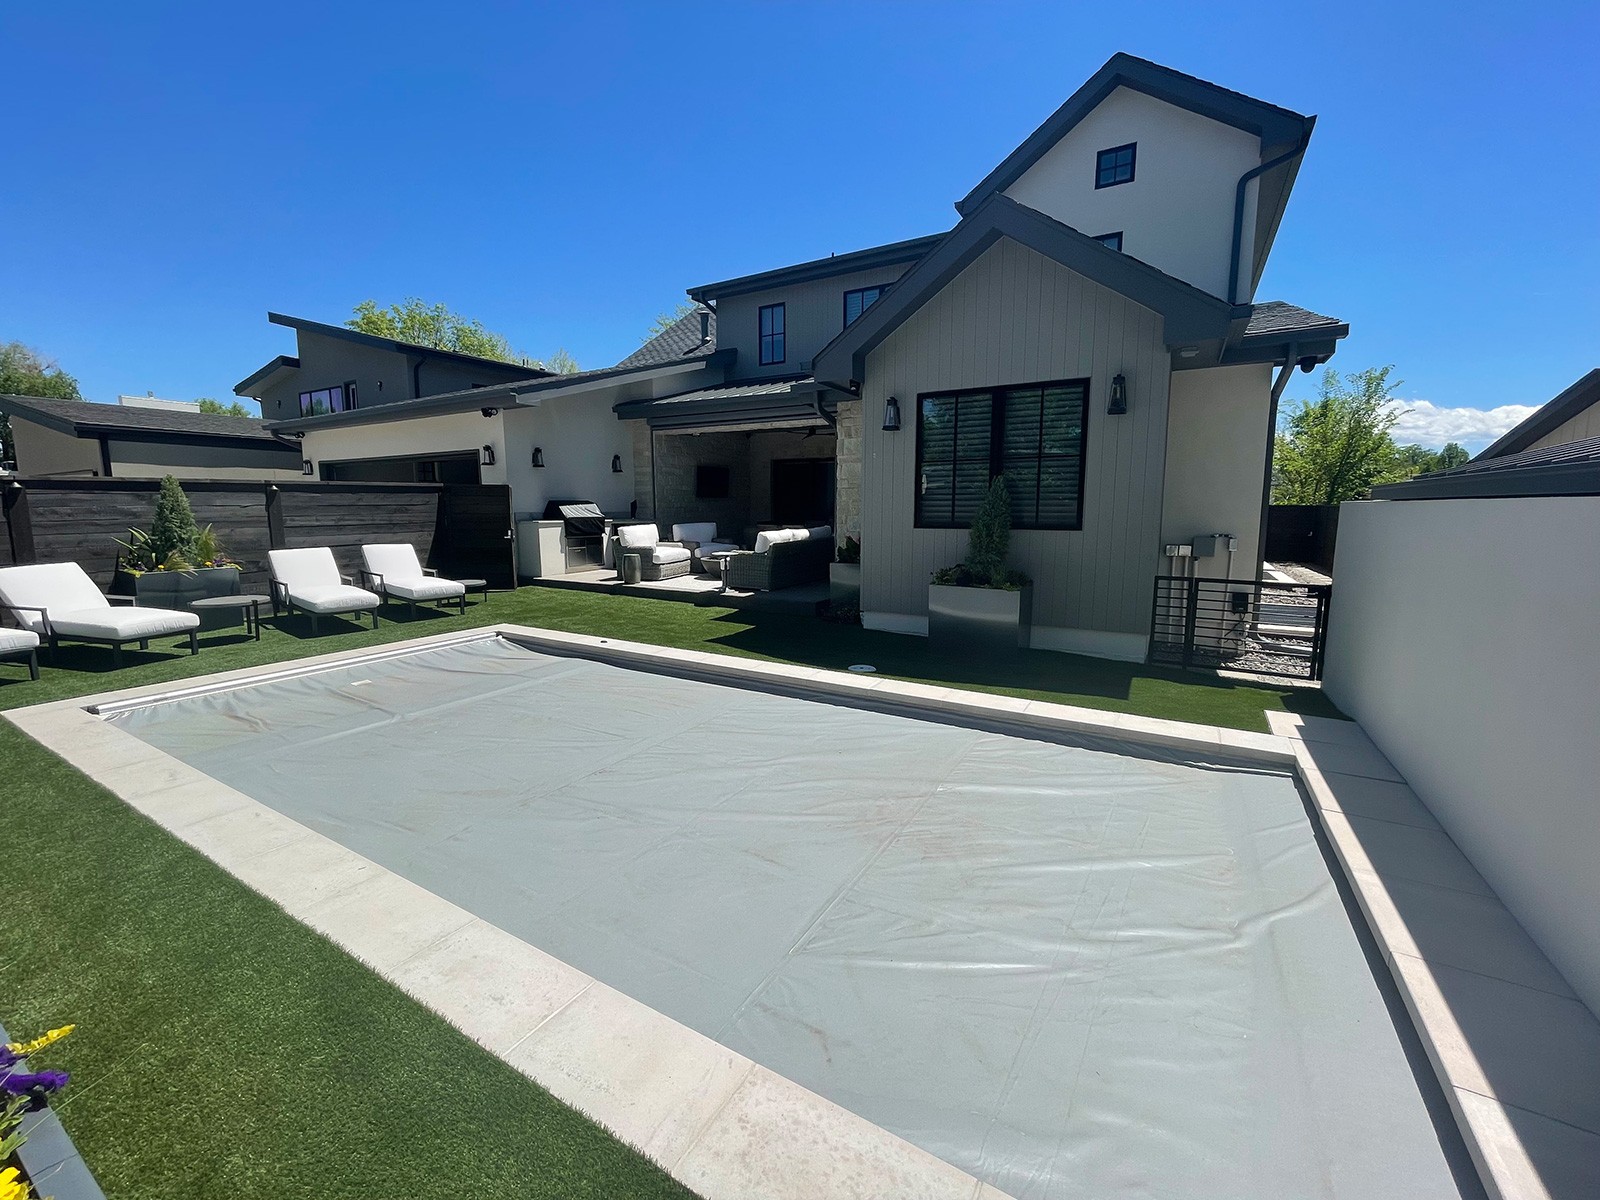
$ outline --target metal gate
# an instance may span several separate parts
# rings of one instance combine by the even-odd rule
[[[1294,584],[1163,575],[1156,576],[1149,661],[1153,664],[1216,669],[1319,680],[1322,675],[1331,585]]]

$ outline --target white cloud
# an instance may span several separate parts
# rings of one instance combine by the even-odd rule
[[[1538,406],[1520,405],[1505,405],[1490,409],[1439,406],[1424,400],[1398,400],[1391,403],[1390,409],[1400,414],[1391,432],[1396,444],[1417,444],[1435,450],[1450,442],[1456,442],[1475,452],[1484,448],[1537,410]]]

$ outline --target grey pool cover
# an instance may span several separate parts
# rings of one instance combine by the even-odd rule
[[[1273,772],[1162,759],[1126,746],[1070,746],[535,653],[487,639],[130,711],[114,719],[141,738],[709,1036],[1019,1197],[1433,1197],[1459,1194],[1390,1017],[1290,778]]]

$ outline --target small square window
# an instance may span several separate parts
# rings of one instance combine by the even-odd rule
[[[1126,145],[1103,150],[1098,152],[1095,185],[1096,189],[1132,182],[1135,177],[1136,144],[1131,143]]]
[[[1117,231],[1100,235],[1095,239],[1110,249],[1120,252],[1123,247],[1123,231]]]
[[[758,315],[759,365],[783,364],[785,360],[785,305],[780,303],[760,307]]]
[[[854,323],[863,313],[886,292],[887,284],[865,288],[852,290],[844,292],[844,326],[847,327]]]

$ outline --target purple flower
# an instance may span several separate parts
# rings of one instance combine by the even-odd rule
[[[29,1095],[34,1096],[58,1090],[67,1084],[69,1077],[67,1072],[47,1070],[33,1073],[12,1073],[0,1078],[0,1090],[15,1095]]]
[[[7,1068],[21,1060],[21,1056],[12,1051],[4,1044],[0,1044],[0,1069]]]

